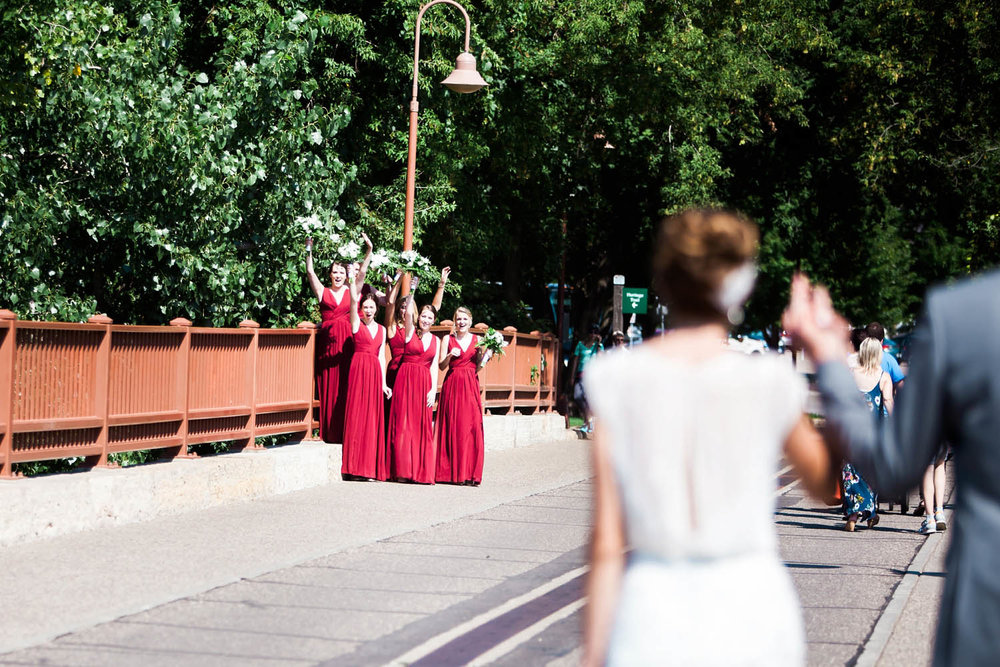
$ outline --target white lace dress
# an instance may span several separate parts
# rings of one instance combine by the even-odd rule
[[[612,352],[593,359],[584,377],[589,403],[608,441],[614,471],[621,495],[630,554],[624,577],[608,655],[608,665],[799,665],[804,662],[805,645],[798,599],[778,554],[774,520],[776,467],[784,441],[803,412],[806,385],[784,358],[727,352],[698,363],[668,358],[653,345],[643,345],[626,354]]]

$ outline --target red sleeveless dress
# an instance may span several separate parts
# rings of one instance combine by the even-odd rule
[[[402,327],[396,326],[396,332],[392,337],[388,339],[387,344],[390,350],[390,358],[387,363],[386,374],[387,382],[388,386],[393,387],[396,375],[403,360],[405,344],[405,332]]]
[[[418,332],[414,332],[409,342],[404,341],[404,352],[393,389],[388,430],[390,457],[390,478],[396,479],[411,480],[418,483],[431,484],[435,483],[435,448],[432,426],[432,408],[427,406],[427,396],[431,389],[431,364],[436,363],[438,344],[437,338],[433,336],[426,352]]]
[[[395,379],[404,355],[405,339],[405,331],[397,325],[395,334],[388,339],[387,343],[390,353],[390,357],[387,363],[386,370],[386,383],[390,388],[394,387]],[[390,422],[391,399],[384,399],[384,423],[387,429]],[[386,441],[389,445],[389,449],[391,454],[391,442],[387,432],[386,437]]]
[[[351,352],[353,345],[350,321],[350,296],[345,288],[339,303],[335,300],[332,290],[325,288],[320,301],[321,323],[316,335],[316,363],[315,367],[317,391],[319,402],[319,422],[320,438],[327,443],[343,442],[343,433]]]
[[[353,335],[354,347],[350,365],[349,388],[347,395],[342,458],[342,474],[384,480],[388,478],[384,430],[383,380],[379,352],[385,337],[385,328],[378,324],[374,339],[363,322]]]
[[[448,372],[443,382],[439,398],[436,428],[437,462],[435,478],[437,482],[460,484],[465,483],[480,483],[482,478],[484,451],[484,437],[481,394],[476,368],[476,345],[479,339],[471,333],[472,339],[467,350],[451,360]],[[447,336],[448,351],[461,348],[453,336]]]

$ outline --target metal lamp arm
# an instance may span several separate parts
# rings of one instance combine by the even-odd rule
[[[464,51],[469,52],[471,24],[470,18],[467,12],[463,6],[453,0],[432,0],[421,8],[417,17],[415,29],[415,44],[413,70],[413,82],[411,106],[411,110],[417,110],[413,108],[417,104],[418,90],[418,69],[420,42],[420,27],[422,16],[430,7],[441,3],[452,5],[460,10],[465,20],[466,29],[465,32],[465,46]]]

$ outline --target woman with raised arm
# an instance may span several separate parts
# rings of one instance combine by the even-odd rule
[[[442,338],[438,365],[441,370],[447,370],[440,394],[436,427],[437,467],[435,476],[438,483],[466,484],[478,486],[482,479],[484,451],[483,409],[477,370],[489,359],[490,352],[485,353],[477,346],[478,338],[470,332],[472,314],[466,307],[460,307],[455,311],[453,333]]]
[[[439,369],[437,363],[438,339],[429,331],[436,318],[437,310],[431,303],[421,309],[415,328],[414,324],[415,308],[412,299],[408,299],[404,319],[405,333],[402,360],[393,388],[388,431],[390,458],[390,479],[427,484],[435,483],[436,460],[432,424],[432,411],[435,399]]]
[[[403,300],[398,300],[401,273],[397,273],[392,287],[387,296],[384,324],[386,328],[390,358],[387,367],[387,382],[390,387],[394,387],[396,374],[402,361],[405,344],[405,332],[404,315],[419,283],[419,277],[413,277],[411,284],[412,291]],[[443,296],[450,272],[450,267],[443,267],[437,289],[431,303],[435,310],[435,315],[440,309]]]
[[[350,320],[350,300],[346,284],[347,268],[343,262],[333,261],[329,268],[330,288],[324,287],[314,270],[312,252],[312,239],[308,238],[306,246],[306,265],[310,286],[319,302],[321,321],[316,337],[315,353],[316,363],[315,371],[319,406],[320,438],[327,443],[343,442],[343,434],[350,360],[353,345]]]
[[[361,278],[360,274],[349,281],[351,327],[354,345],[350,367],[342,457],[342,474],[345,479],[375,479],[384,480],[388,478],[388,464],[384,433],[384,411],[383,396],[391,398],[391,391],[385,382],[385,328],[375,321],[377,307],[374,295],[361,296]]]
[[[361,294],[362,300],[370,294],[374,296],[377,306],[382,307],[387,305],[387,295],[379,290],[376,286],[366,282],[367,273],[373,254],[373,244],[369,237],[363,232],[361,232],[362,240],[366,248],[366,255],[361,263],[353,265],[359,275],[358,279],[361,285]],[[392,311],[387,310],[387,313]]]
[[[392,286],[387,296],[386,306],[384,316],[384,325],[386,329],[387,340],[390,356],[387,366],[387,383],[389,387],[393,387],[398,369],[402,361],[405,343],[405,327],[402,321],[408,296],[402,300],[397,299],[401,283],[401,272],[394,277]],[[388,424],[388,404],[386,410],[386,424]]]
[[[805,660],[805,637],[795,589],[779,554],[774,520],[776,469],[782,454],[794,466],[807,490],[827,500],[837,487],[835,460],[803,412],[807,384],[777,355],[746,355],[724,349],[730,325],[741,319],[741,309],[754,284],[758,227],[741,215],[716,209],[685,211],[664,221],[654,253],[654,285],[670,313],[674,329],[626,353],[612,350],[588,363],[583,379],[595,418],[594,457],[594,512],[585,629],[584,665],[803,665]]]

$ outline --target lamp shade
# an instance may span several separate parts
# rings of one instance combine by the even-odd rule
[[[486,81],[482,77],[478,72],[476,68],[476,60],[470,53],[464,52],[459,55],[456,60],[456,67],[450,75],[444,80],[441,83],[450,89],[460,93],[471,93],[487,85]]]

